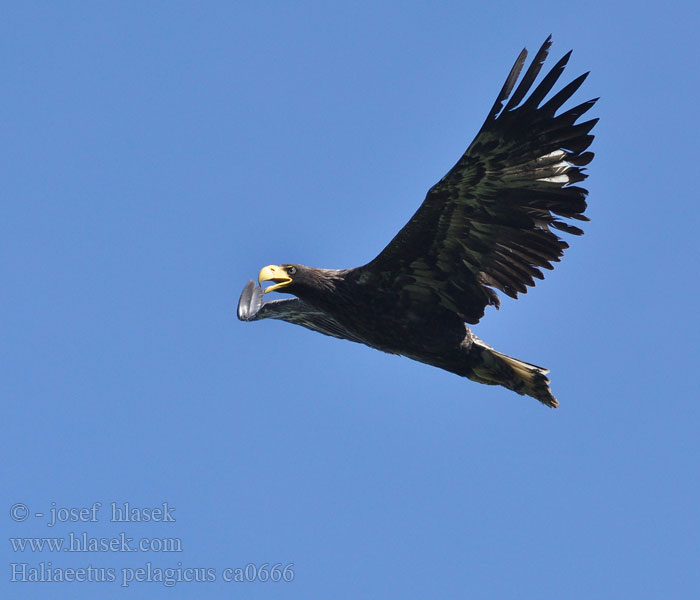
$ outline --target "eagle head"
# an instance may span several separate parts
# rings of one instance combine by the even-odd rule
[[[278,291],[292,294],[310,299],[315,296],[334,290],[336,282],[341,271],[315,268],[297,264],[284,264],[280,265],[269,265],[262,268],[259,273],[258,282],[262,285],[265,281],[273,284],[264,289],[264,294],[273,291]]]

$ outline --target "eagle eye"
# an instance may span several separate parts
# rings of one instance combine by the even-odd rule
[[[291,266],[287,268],[287,272],[289,275],[293,275],[296,274],[297,270],[296,268],[297,267]]]

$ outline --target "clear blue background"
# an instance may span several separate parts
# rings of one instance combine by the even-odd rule
[[[1,90],[2,422],[3,598],[693,598],[699,591],[698,376],[698,12],[693,3],[533,2],[310,3],[48,2],[5,3],[0,28]],[[268,263],[295,262],[324,267],[356,266],[370,260],[398,230],[475,135],[522,46],[535,51],[550,32],[554,34],[553,60],[575,48],[564,82],[589,69],[593,72],[575,100],[601,96],[589,183],[590,223],[548,279],[520,300],[489,311],[476,333],[500,350],[550,368],[560,411],[504,390],[482,386],[429,367],[277,322],[239,323],[234,311],[242,286]],[[129,567],[243,567],[249,563],[295,563],[293,583],[131,583],[9,583],[11,561],[67,567]],[[182,553],[12,553],[7,537],[67,535],[70,530],[95,536],[180,537]],[[100,523],[68,523],[50,529],[42,518],[11,522],[8,508],[19,501],[36,513],[56,507],[83,507],[103,502]],[[139,507],[175,506],[176,523],[109,524],[108,503],[126,501]]]

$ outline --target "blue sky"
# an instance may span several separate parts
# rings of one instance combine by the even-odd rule
[[[533,2],[513,3],[18,3],[5,7],[0,32],[2,67],[2,371],[2,501],[4,538],[90,536],[180,540],[181,552],[21,552],[5,541],[3,598],[622,598],[697,597],[699,548],[698,421],[698,199],[696,179],[698,74],[697,11],[691,4]],[[489,311],[476,333],[502,352],[548,367],[561,408],[556,412],[503,389],[484,387],[430,367],[277,322],[239,323],[234,311],[242,286],[268,263],[295,262],[324,267],[352,267],[368,261],[389,241],[474,137],[522,46],[535,51],[550,32],[554,36],[553,59],[574,48],[565,81],[592,70],[576,100],[601,96],[588,189],[590,222],[554,271],[526,296]],[[11,583],[12,565],[113,569],[115,582]],[[150,563],[152,569],[213,569],[217,581],[204,583],[121,582]],[[292,582],[223,582],[225,568],[294,563]],[[110,503],[142,508],[171,507],[176,522],[110,523]],[[47,524],[52,509],[91,507],[100,502],[97,521]]]

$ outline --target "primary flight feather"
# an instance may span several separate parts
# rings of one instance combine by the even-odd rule
[[[542,269],[552,269],[568,246],[556,231],[577,235],[584,233],[569,220],[585,221],[587,190],[575,184],[587,178],[583,168],[594,156],[587,150],[594,138],[590,133],[598,119],[577,122],[597,101],[589,100],[558,114],[559,109],[580,87],[588,73],[578,77],[548,98],[569,60],[569,51],[532,90],[552,43],[549,36],[516,86],[527,56],[526,50],[521,51],[479,133],[455,166],[431,189],[415,214],[376,258],[364,266],[350,269],[319,269],[296,264],[269,265],[260,271],[258,281],[274,283],[264,291],[252,281],[246,285],[239,301],[238,316],[244,322],[274,317],[332,336],[361,343],[383,351],[403,355],[485,384],[503,386],[518,393],[530,395],[551,408],[559,404],[549,389],[548,370],[497,352],[474,335],[466,324],[478,323],[488,305],[500,306],[496,290],[514,298],[543,277]],[[263,302],[263,294],[277,289],[297,297]]]

